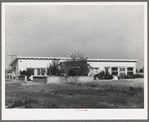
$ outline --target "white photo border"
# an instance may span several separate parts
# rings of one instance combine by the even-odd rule
[[[147,2],[68,2],[62,3],[58,2],[52,3],[53,2],[47,3],[43,2],[37,3],[32,2],[24,3],[26,2],[18,3],[2,3],[2,66],[2,75],[1,73],[2,79],[2,120],[123,120],[128,120],[147,119],[148,115],[147,116],[148,106],[148,92],[147,94],[148,89],[147,76],[148,65],[147,60],[147,53],[148,55],[147,47],[148,43],[147,42]],[[23,6],[34,5],[32,6],[41,5],[60,5],[58,6],[65,5],[92,5],[117,5],[124,6],[122,5],[127,5],[131,6],[132,5],[143,5],[144,7],[144,67],[145,72],[144,77],[144,109],[88,109],[88,111],[75,111],[75,109],[6,109],[5,106],[5,56],[5,8],[6,6],[10,6],[13,5]],[[83,110],[87,110],[85,109],[80,109]]]

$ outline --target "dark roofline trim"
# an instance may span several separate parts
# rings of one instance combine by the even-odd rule
[[[87,60],[87,62],[138,62],[136,61],[118,61],[110,60],[112,61],[104,60]]]

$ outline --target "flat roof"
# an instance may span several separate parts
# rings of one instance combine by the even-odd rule
[[[19,59],[32,60],[56,60],[54,59],[59,60],[67,60],[71,58],[67,57],[30,57],[22,56],[18,56],[8,65],[11,66]]]
[[[59,60],[68,60],[72,58],[68,57],[30,57],[22,56],[18,56],[8,65],[12,66],[18,59],[33,60],[56,60],[54,59]],[[138,62],[138,60],[136,59],[87,59],[87,62]]]

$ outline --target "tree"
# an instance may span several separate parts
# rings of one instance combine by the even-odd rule
[[[75,51],[74,53],[70,54],[71,61],[72,59],[73,61],[80,60],[84,60],[85,58],[85,57],[83,53],[79,53],[79,51],[77,52]]]
[[[27,70],[20,71],[20,75],[27,75],[27,79],[28,78],[32,75],[33,75],[34,71],[32,68],[28,68]]]
[[[48,75],[50,75],[59,76],[60,74],[59,64],[59,60],[55,59],[53,59],[52,64],[51,63],[48,69]]]
[[[70,54],[70,58],[71,58],[68,62],[64,62],[68,64],[66,65],[64,65],[68,68],[69,67],[68,75],[71,76],[87,76],[89,71],[89,64],[87,62],[87,58],[85,58],[84,54],[80,53],[82,54],[79,53],[79,51],[77,52]]]
[[[142,68],[138,71],[141,73],[143,73],[143,69]]]

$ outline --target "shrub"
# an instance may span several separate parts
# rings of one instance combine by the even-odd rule
[[[126,79],[135,78],[144,78],[144,75],[140,74],[131,74],[125,75],[126,74],[118,76],[122,79]]]
[[[68,73],[68,76],[76,76],[77,74],[75,70],[71,69],[70,70]]]
[[[144,78],[144,75],[142,74],[135,74],[135,78]]]
[[[59,108],[59,107],[56,103],[46,102],[42,104],[43,108]]]
[[[29,80],[29,77],[34,74],[32,73],[34,72],[33,69],[29,68],[28,67],[27,71],[23,70],[24,71],[20,71],[20,75],[26,75],[28,80]]]
[[[94,80],[96,80],[96,78],[101,79],[112,79],[114,77],[108,73],[106,73],[103,71],[101,71],[101,72],[95,75],[94,76]]]

